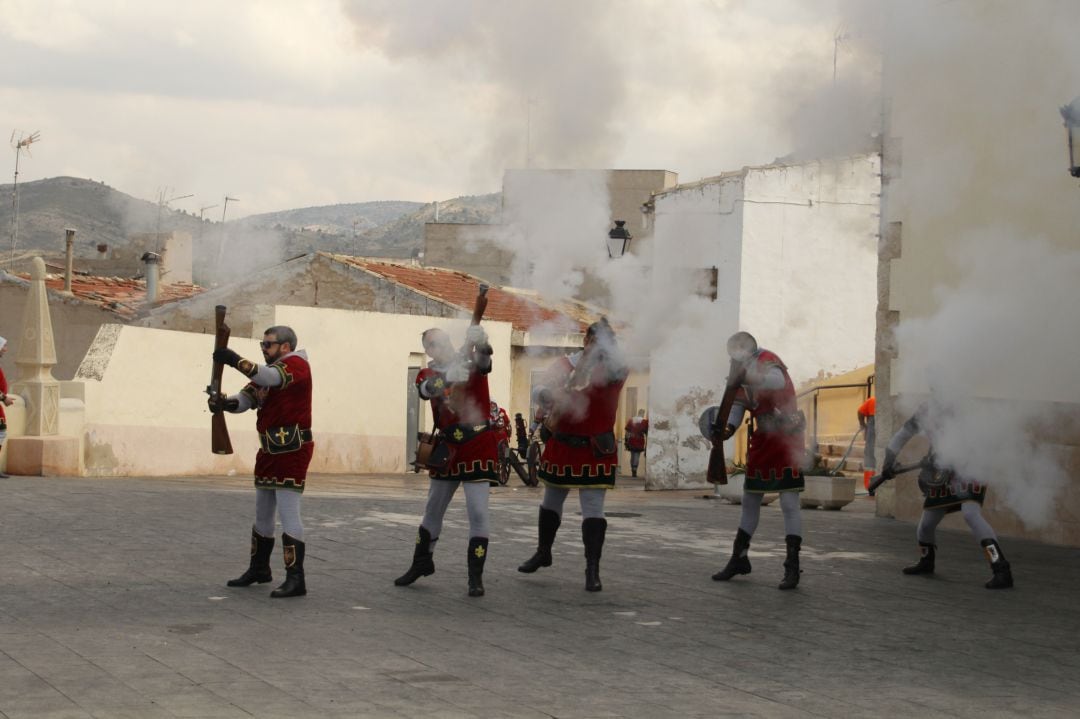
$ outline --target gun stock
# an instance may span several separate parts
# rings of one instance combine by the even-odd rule
[[[212,433],[212,453],[225,455],[234,453],[223,411],[213,412],[211,429]],[[226,306],[218,305],[215,309],[215,350],[227,347],[231,332],[230,328],[225,323]],[[221,395],[221,387],[224,365],[218,362],[214,362],[207,392],[211,397]]]
[[[471,322],[472,325],[479,325],[481,321],[488,302],[487,293],[489,285],[481,283],[478,287],[478,294],[474,306]]]
[[[897,467],[892,476],[893,477],[886,478],[879,474],[872,477],[867,489],[869,495],[873,496],[876,490],[883,484],[890,479],[901,474],[918,469],[922,469],[922,462],[916,464]]]
[[[714,440],[711,448],[706,478],[709,483],[724,485],[728,482],[723,442],[718,436],[724,429],[737,392],[742,381],[742,371],[740,365],[732,359],[720,406],[714,421]]]

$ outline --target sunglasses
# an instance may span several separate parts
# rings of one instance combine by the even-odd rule
[[[274,345],[279,345],[283,343],[279,341],[261,341],[260,344],[263,349],[268,349]]]

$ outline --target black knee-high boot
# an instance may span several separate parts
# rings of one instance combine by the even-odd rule
[[[584,519],[582,523],[582,536],[585,549],[586,566],[585,575],[586,579],[585,584],[586,591],[594,592],[603,590],[599,573],[599,565],[606,532],[607,522],[606,518],[597,518],[593,517]]]
[[[739,527],[733,546],[732,555],[724,569],[711,576],[714,581],[727,581],[737,575],[751,574],[751,565],[748,557],[751,535]]]
[[[1013,588],[1013,581],[1010,564],[1005,558],[998,542],[994,539],[984,539],[981,543],[993,573],[992,578],[986,582],[985,587],[990,589]]]
[[[270,559],[275,542],[275,537],[264,537],[258,534],[253,526],[251,540],[250,561],[248,569],[239,577],[227,581],[227,586],[234,587],[245,587],[255,583],[264,583],[272,581],[272,573],[270,565]]]
[[[468,596],[473,597],[484,596],[485,592],[482,579],[484,564],[487,557],[488,537],[471,537],[468,546]]]
[[[538,526],[538,547],[534,555],[519,566],[517,571],[525,573],[535,573],[540,567],[552,566],[552,548],[561,520],[560,515],[555,511],[541,507],[539,511]]]
[[[270,597],[275,598],[285,598],[306,595],[306,588],[304,570],[305,543],[283,532],[282,541],[286,572],[286,579],[279,587],[271,592]]]
[[[785,535],[786,551],[786,558],[783,566],[785,570],[784,576],[778,588],[782,590],[787,590],[796,588],[799,582],[801,573],[799,556],[802,538],[798,535]]]
[[[410,585],[422,576],[429,576],[435,572],[433,560],[433,548],[437,539],[432,539],[428,530],[420,525],[418,531],[412,564],[406,573],[394,580],[394,584],[398,586]]]
[[[909,575],[933,574],[935,570],[936,545],[919,541],[920,558],[916,563],[902,568],[903,573]]]

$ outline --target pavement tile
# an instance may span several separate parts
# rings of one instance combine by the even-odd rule
[[[797,592],[777,592],[784,552],[781,512],[767,505],[750,552],[754,573],[726,584],[708,578],[727,560],[740,508],[699,498],[706,492],[644,492],[631,486],[609,493],[610,524],[602,569],[604,592],[584,593],[578,509],[572,497],[555,548],[555,564],[533,575],[518,574],[515,567],[533,551],[538,490],[495,488],[491,498],[493,532],[482,599],[465,597],[467,518],[460,497],[451,503],[436,553],[436,574],[403,589],[391,584],[408,563],[427,488],[423,477],[314,477],[304,498],[309,596],[289,601],[270,600],[267,593],[283,576],[279,549],[272,559],[276,582],[238,590],[223,585],[245,567],[253,501],[249,480],[222,478],[100,479],[16,478],[5,480],[5,506],[0,512],[0,539],[9,550],[0,590],[0,716],[277,717],[724,717],[1065,717],[1080,705],[1080,605],[1070,600],[1080,589],[1078,550],[1003,538],[1019,584],[1006,593],[981,588],[989,573],[975,542],[965,531],[940,530],[939,573],[930,579],[899,574],[913,554],[913,526],[875,517],[865,499],[838,512],[804,511],[804,576]]]

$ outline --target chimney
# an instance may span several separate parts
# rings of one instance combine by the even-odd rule
[[[72,228],[65,228],[66,242],[66,257],[64,283],[64,292],[69,295],[72,294],[73,258],[74,246],[74,237],[77,231]]]
[[[160,280],[160,266],[161,256],[153,252],[147,252],[142,255],[141,260],[145,264],[146,270],[146,285],[147,289],[146,300],[146,304],[152,304],[157,301],[158,297]]]

